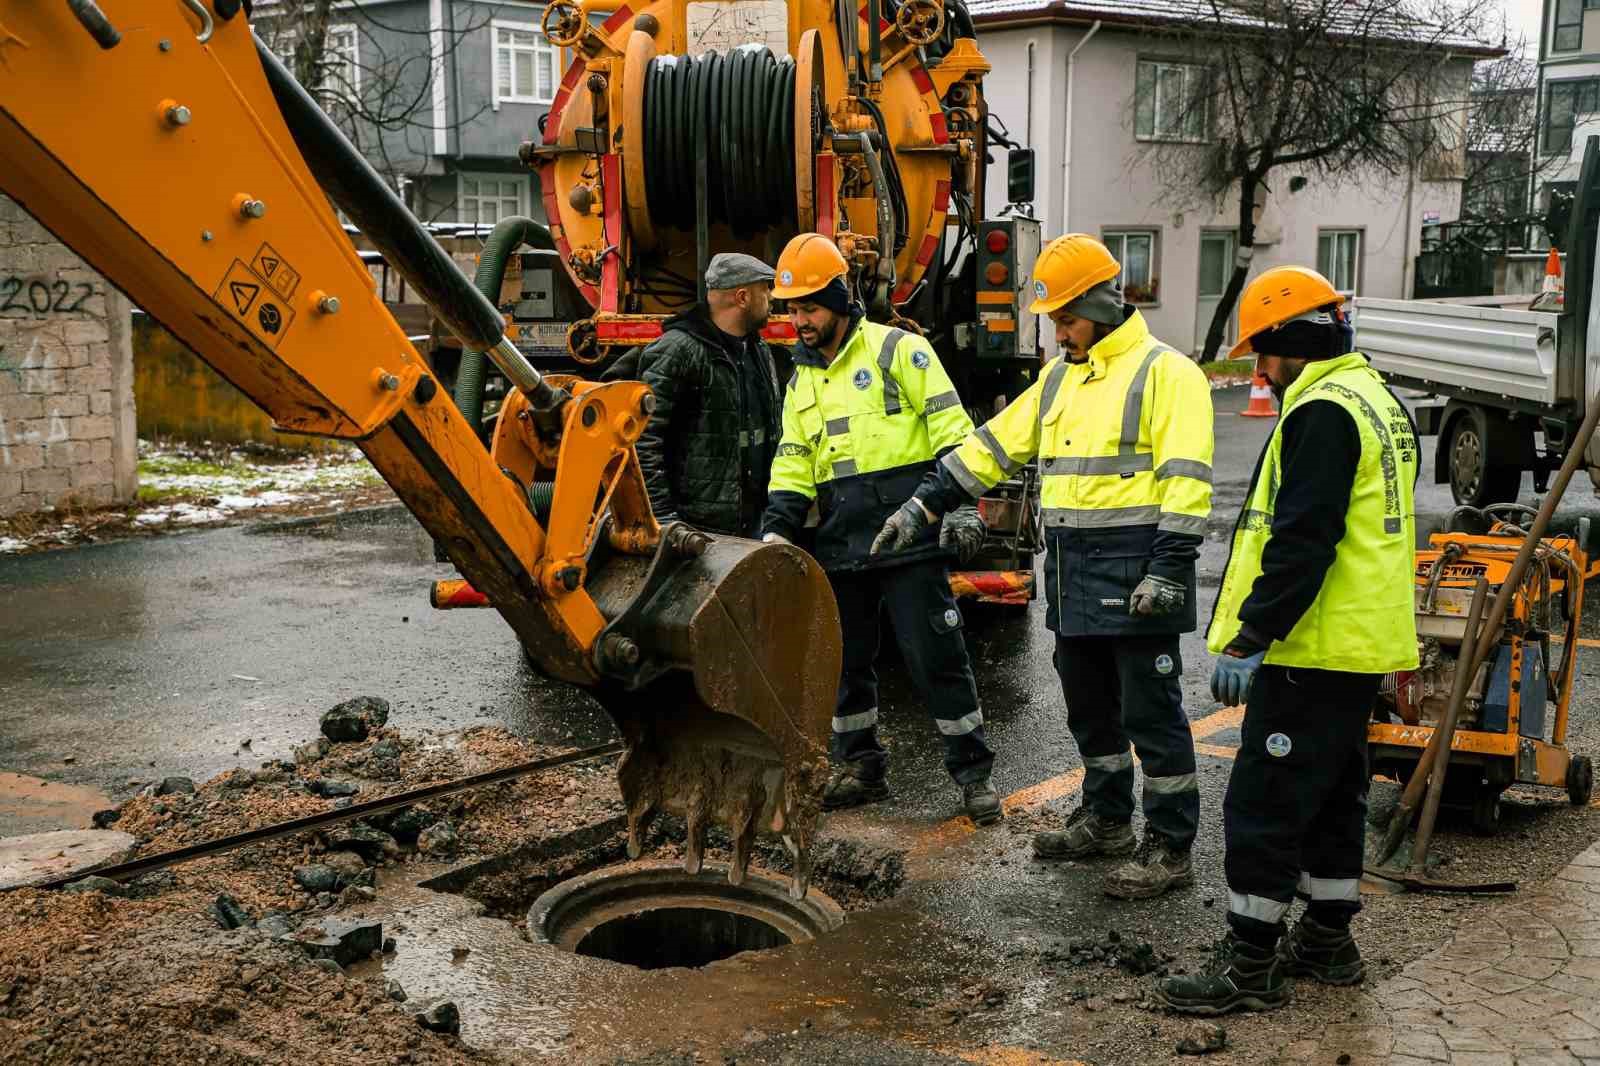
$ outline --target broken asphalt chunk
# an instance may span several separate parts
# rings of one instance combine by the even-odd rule
[[[329,959],[343,967],[365,960],[381,948],[383,938],[381,921],[352,921],[330,918],[326,918],[301,928],[287,939],[301,947],[312,959]]]
[[[392,836],[379,830],[358,823],[341,827],[330,832],[328,836],[328,846],[330,850],[345,850],[355,852],[370,864],[399,854],[399,846]]]
[[[360,696],[339,704],[322,714],[320,724],[322,733],[328,740],[336,742],[352,742],[364,740],[373,729],[381,728],[388,720],[390,707],[387,702],[377,697]]]
[[[218,895],[211,905],[210,912],[221,928],[225,930],[231,930],[250,926],[255,923],[247,911],[230,895],[224,893]]]
[[[1176,1050],[1179,1055],[1203,1055],[1222,1050],[1227,1044],[1227,1032],[1222,1026],[1211,1023],[1198,1023],[1188,1031],[1188,1035],[1177,1044]]]
[[[458,1008],[453,1002],[446,1000],[437,1003],[426,1009],[414,1013],[413,1017],[422,1028],[435,1032],[456,1035],[460,1034],[460,1016]]]

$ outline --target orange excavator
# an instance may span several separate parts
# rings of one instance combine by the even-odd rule
[[[826,579],[809,555],[789,547],[705,535],[676,523],[661,527],[651,513],[633,445],[650,416],[653,396],[638,382],[598,383],[540,373],[505,335],[506,319],[469,282],[271,53],[257,43],[241,0],[146,0],[103,10],[92,0],[5,0],[0,12],[0,187],[263,409],[281,429],[356,443],[469,582],[505,617],[538,669],[594,691],[616,721],[628,747],[618,773],[637,854],[640,827],[658,809],[685,817],[689,867],[698,870],[708,825],[720,822],[735,841],[730,878],[741,878],[756,832],[779,832],[798,855],[796,888],[805,891],[807,849],[816,825],[841,649],[836,607]],[[490,452],[385,308],[332,206],[358,224],[467,348],[487,354],[514,388],[502,406]],[[535,507],[533,486],[554,484],[553,498]]]

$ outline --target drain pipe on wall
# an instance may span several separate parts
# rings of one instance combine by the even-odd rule
[[[1036,41],[1030,38],[1027,43],[1025,127],[1024,132],[1024,146],[1031,149],[1032,144],[1035,62]]]
[[[1073,115],[1075,108],[1074,70],[1076,56],[1101,29],[1102,21],[1097,19],[1069,53],[1066,65],[1067,93],[1062,172],[1061,216],[1059,235],[1070,232],[1070,171],[1073,143]]]

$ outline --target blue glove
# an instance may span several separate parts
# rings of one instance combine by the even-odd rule
[[[1262,650],[1247,656],[1240,657],[1224,653],[1218,657],[1211,680],[1211,693],[1216,700],[1225,706],[1235,706],[1245,703],[1255,675],[1263,663],[1266,651]]]

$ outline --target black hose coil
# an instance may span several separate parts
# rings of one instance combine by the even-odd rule
[[[797,223],[794,132],[795,65],[791,57],[777,58],[766,47],[746,46],[725,53],[710,52],[698,57],[657,57],[646,70],[643,137],[648,208],[655,222],[691,232],[696,225],[696,160],[703,155],[707,160],[709,221],[729,226],[741,240],[770,227],[793,228]]]

